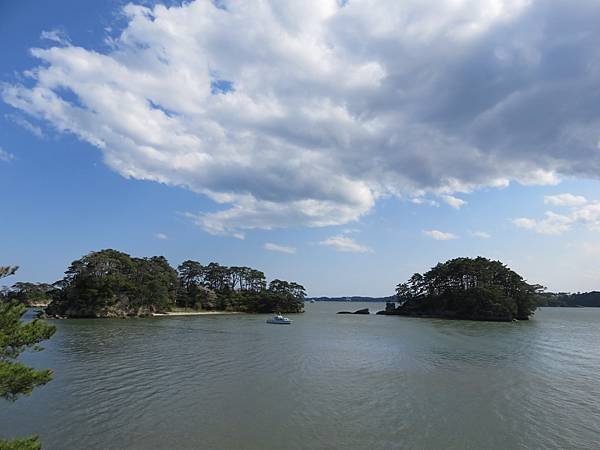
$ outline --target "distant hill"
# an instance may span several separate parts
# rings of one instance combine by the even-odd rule
[[[582,293],[557,293],[547,292],[536,294],[537,306],[544,307],[600,307],[600,291],[593,291]],[[330,297],[307,297],[306,301],[316,300],[314,301],[340,302],[375,302],[379,303],[392,302],[397,302],[397,297],[393,295],[386,297],[366,297],[362,296]]]
[[[313,300],[318,301],[341,302],[376,302],[380,303],[391,302],[396,302],[396,295],[385,297],[369,297],[357,296],[335,297],[307,297],[305,301],[309,301]]]
[[[590,291],[592,292],[570,294],[568,293],[550,293],[550,292],[538,294],[537,301],[538,306],[543,307],[600,307],[600,292],[596,291]]]

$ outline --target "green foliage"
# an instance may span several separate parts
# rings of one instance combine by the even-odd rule
[[[73,262],[65,273],[65,277],[53,285],[54,289],[48,292],[53,301],[46,309],[47,314],[55,316],[80,317],[112,317],[148,315],[154,312],[168,311],[175,307],[208,310],[220,310],[250,312],[299,312],[303,310],[305,294],[303,287],[297,283],[275,280],[267,287],[265,273],[249,267],[228,267],[212,262],[205,266],[193,260],[184,261],[175,271],[163,256],[147,258],[133,258],[126,254],[112,249],[91,253]]]
[[[399,284],[396,289],[399,305],[398,312],[413,315],[426,315],[487,320],[511,320],[515,318],[526,320],[536,309],[535,294],[544,288],[537,285],[530,285],[519,275],[500,262],[479,257],[477,258],[457,258],[437,265],[424,274],[415,274],[405,283]]]
[[[3,278],[12,275],[18,270],[18,266],[0,266],[0,278]]]
[[[134,258],[134,273],[135,285],[132,298],[134,305],[161,310],[168,310],[173,306],[177,292],[178,286],[177,272],[171,267],[166,259],[162,255],[149,258]]]
[[[51,299],[51,293],[56,289],[53,285],[45,283],[17,282],[12,287],[4,289],[0,294],[0,299],[6,300],[10,300],[27,305],[38,304],[36,303],[47,304]]]
[[[0,359],[0,397],[10,401],[15,401],[21,394],[29,395],[35,387],[48,383],[52,377],[52,372],[49,370],[36,370],[26,366],[21,363],[9,362]]]
[[[35,387],[45,384],[51,380],[52,374],[50,370],[37,370],[26,366],[16,360],[23,351],[30,350],[41,350],[39,343],[51,337],[55,333],[55,328],[37,319],[27,323],[21,320],[26,310],[26,306],[10,301],[0,301],[0,397],[13,402],[21,395],[29,395]],[[41,449],[41,443],[37,437],[28,438],[8,441],[0,439],[0,449],[20,450]],[[17,268],[0,267],[0,278],[13,274]]]
[[[55,328],[37,319],[24,324],[21,319],[26,310],[24,305],[6,302],[0,302],[0,397],[14,401],[20,394],[29,394],[37,386],[47,383],[51,378],[51,372],[47,370],[38,371],[27,367],[15,361],[24,350],[40,350],[39,343],[51,337],[55,333]]]
[[[275,312],[302,312],[304,305],[305,291],[303,287],[296,283],[279,280],[273,280],[267,289],[265,273],[249,267],[226,267],[213,262],[205,266],[195,261],[189,260],[184,262],[178,267],[180,288],[177,298],[177,306],[188,307],[210,310],[223,310],[264,313]]]
[[[147,315],[153,312],[169,310],[174,304],[178,286],[177,274],[164,257],[132,258],[127,254],[111,249],[90,253],[82,258],[73,262],[65,273],[65,277],[55,284],[59,289],[52,291],[53,301],[45,311],[50,315],[77,317],[130,316]]]
[[[178,266],[179,280],[179,289],[176,301],[177,305],[185,308],[189,308],[210,310],[215,309],[217,297],[215,292],[206,287],[205,279],[207,275],[207,271],[199,262],[188,260]]]
[[[7,302],[0,302],[0,359],[16,359],[24,350],[32,348],[38,350],[37,344],[51,337],[55,331],[55,327],[49,325],[44,322],[37,319],[27,323],[22,323],[21,318],[26,311],[26,306]]]
[[[568,294],[570,293],[549,293],[551,292],[540,293],[536,296],[537,306],[554,307],[600,307],[600,292],[596,291],[580,293]]]
[[[36,436],[26,438],[13,440],[8,441],[0,439],[0,450],[41,450],[42,448],[41,442],[37,436]]]

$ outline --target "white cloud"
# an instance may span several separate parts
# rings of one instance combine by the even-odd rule
[[[544,203],[557,206],[580,206],[587,203],[587,199],[583,196],[579,196],[568,193],[563,193],[563,194],[547,196],[544,197]]]
[[[284,253],[291,254],[295,254],[296,252],[296,248],[289,246],[280,245],[272,243],[264,243],[264,248],[269,251],[279,252]]]
[[[424,235],[436,240],[437,241],[449,241],[453,239],[459,239],[456,235],[451,233],[447,233],[443,231],[435,230],[423,230]]]
[[[459,237],[451,233],[445,232],[444,232],[437,230],[423,230],[423,234],[433,239],[438,240],[444,241],[457,239]]]
[[[40,39],[49,41],[57,43],[62,45],[66,45],[70,44],[68,37],[65,32],[57,29],[47,31],[42,31],[40,35]]]
[[[519,218],[512,221],[517,227],[534,231],[540,234],[553,235],[560,235],[572,229],[572,227],[579,224],[585,226],[592,231],[600,231],[600,202],[596,201],[589,201],[585,197],[568,194],[562,194],[554,196],[545,196],[544,203],[562,207],[568,207],[567,211],[560,214],[550,211],[545,212],[544,218],[540,219],[524,218]]]
[[[0,148],[0,161],[7,162],[8,162],[14,159],[14,155],[6,151],[1,147]]]
[[[540,234],[551,235],[559,235],[570,229],[572,224],[574,221],[573,217],[554,213],[550,211],[546,211],[544,219],[536,220],[528,218],[518,218],[513,220],[513,222],[517,227],[535,231]]]
[[[167,240],[168,238],[168,236],[164,233],[156,233],[155,236],[156,239],[163,240]]]
[[[540,234],[551,235],[559,235],[569,230],[573,221],[571,217],[547,211],[543,219],[538,220],[523,218],[516,219],[513,223],[519,227],[532,230]]]
[[[581,223],[587,226],[590,230],[595,231],[600,231],[600,202],[591,202],[579,207],[574,208],[571,214],[571,216],[575,222]]]
[[[16,124],[30,132],[39,138],[44,138],[44,133],[40,127],[33,124],[24,118],[19,115],[13,114],[5,114],[4,118],[11,120]]]
[[[438,202],[434,200],[429,199],[420,197],[415,197],[410,200],[412,203],[420,205],[427,205],[435,207],[439,207],[440,206]]]
[[[459,209],[464,205],[467,203],[467,202],[459,198],[455,197],[451,195],[444,195],[442,197],[445,202],[453,208],[455,209]]]
[[[358,243],[353,239],[349,237],[341,235],[330,237],[318,243],[321,245],[328,246],[332,247],[338,251],[343,252],[366,253],[370,253],[374,251],[367,246]]]
[[[475,237],[477,237],[483,239],[487,239],[491,238],[491,235],[488,233],[484,231],[473,231],[471,234]]]
[[[43,31],[41,38],[60,45],[30,52],[41,63],[27,71],[23,82],[4,83],[0,88],[5,102],[61,132],[73,134],[101,150],[106,164],[122,176],[184,187],[214,200],[223,209],[189,215],[210,233],[242,236],[245,229],[339,225],[355,221],[371,210],[379,198],[391,195],[411,198],[418,204],[424,196],[438,196],[457,209],[465,202],[454,196],[487,186],[502,187],[513,181],[528,184],[557,184],[560,175],[599,177],[598,137],[600,106],[588,93],[600,83],[596,44],[600,37],[600,10],[593,0],[546,2],[522,0],[443,1],[383,1],[291,0],[284,2],[227,2],[227,8],[218,8],[209,0],[198,0],[171,7],[127,4],[123,10],[128,22],[119,34],[108,27],[110,46],[101,50],[86,49],[70,43],[62,31]],[[563,70],[565,56],[569,56],[569,71]]]
[[[534,169],[518,176],[516,179],[522,184],[526,186],[547,185],[556,185],[560,183],[560,179],[554,171],[541,169]]]

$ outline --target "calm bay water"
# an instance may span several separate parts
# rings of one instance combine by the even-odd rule
[[[539,309],[533,321],[508,324],[418,319],[396,317],[335,315],[335,311],[368,307],[374,312],[384,307],[378,304],[307,303],[305,314],[292,316],[292,326],[267,325],[263,315],[184,317],[123,320],[81,320],[55,321],[58,331],[41,353],[28,354],[27,363],[55,369],[54,381],[12,404],[0,402],[0,436],[40,435],[46,449],[177,449],[369,449],[424,448],[431,449],[600,448],[600,309]]]

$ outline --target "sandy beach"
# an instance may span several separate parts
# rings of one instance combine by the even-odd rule
[[[208,315],[230,315],[241,314],[240,312],[222,311],[188,311],[190,312],[182,311],[173,311],[175,312],[159,313],[153,313],[152,316],[185,316]]]

